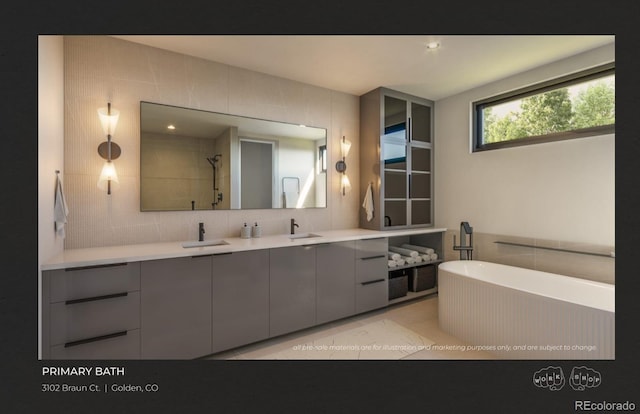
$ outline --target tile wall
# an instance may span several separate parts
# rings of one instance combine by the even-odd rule
[[[557,248],[568,250],[589,252],[609,255],[616,248],[609,246],[581,243],[571,243],[531,238],[483,233],[474,233],[474,243],[473,259],[515,266],[613,284],[615,283],[615,258],[554,251],[531,247],[514,246],[495,243],[499,241],[536,246]],[[453,236],[456,235],[456,244],[460,244],[459,229],[446,231],[444,240],[445,260],[457,260],[461,257],[459,252],[453,250]]]
[[[349,175],[353,190],[344,197],[339,192],[339,174],[333,169],[328,170],[327,189],[328,207],[299,210],[245,210],[178,212],[140,212],[139,166],[140,160],[139,103],[146,101],[327,128],[329,165],[333,165],[339,156],[339,141],[344,134],[353,144],[348,162],[350,171],[359,171],[359,98],[352,95],[142,45],[107,36],[64,36],[65,98],[64,176],[66,197],[70,210],[65,249],[196,239],[198,222],[204,222],[208,238],[239,236],[240,226],[245,222],[258,221],[262,226],[264,235],[286,233],[291,217],[300,223],[300,231],[316,231],[358,227],[359,187],[358,175]],[[120,111],[120,120],[112,140],[122,147],[122,155],[116,162],[120,185],[110,196],[96,187],[103,161],[97,154],[97,146],[105,140],[96,111],[109,101]]]

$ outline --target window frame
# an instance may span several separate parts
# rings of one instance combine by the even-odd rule
[[[482,143],[484,129],[482,113],[484,108],[562,88],[615,74],[615,61],[591,68],[514,90],[487,98],[472,102],[472,152],[476,152],[527,145],[552,142],[615,133],[615,123],[612,124],[553,133],[543,135],[531,136],[493,143]]]

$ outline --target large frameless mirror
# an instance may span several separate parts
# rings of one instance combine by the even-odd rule
[[[140,211],[208,210],[292,208],[326,208],[326,170],[324,166],[326,143],[325,129],[146,102],[140,102]]]

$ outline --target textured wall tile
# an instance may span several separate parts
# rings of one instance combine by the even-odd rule
[[[65,189],[71,211],[65,245],[66,249],[166,241],[192,240],[196,238],[198,222],[205,222],[206,238],[236,237],[243,221],[259,222],[265,235],[287,233],[289,228],[289,218],[294,217],[306,231],[357,227],[359,197],[358,192],[357,157],[350,163],[350,177],[354,192],[342,199],[338,193],[339,185],[334,173],[328,173],[327,208],[302,210],[193,211],[177,212],[140,212],[140,124],[140,101],[146,101],[316,126],[327,129],[329,149],[336,148],[344,130],[354,144],[352,151],[357,154],[358,130],[358,97],[263,74],[120,40],[106,36],[65,36]],[[98,144],[106,140],[96,110],[109,102],[120,111],[120,120],[112,140],[122,147],[122,156],[115,162],[121,186],[110,197],[96,185],[103,162],[97,153]],[[329,165],[334,166],[337,156],[334,151],[330,153]]]
[[[523,237],[482,233],[474,233],[474,244],[473,259],[537,270],[601,282],[615,284],[615,259],[611,258],[548,250],[540,248],[507,245],[494,243],[498,241],[516,243],[525,245],[558,248],[607,254],[614,250],[611,246],[596,245],[581,243],[571,243],[560,241],[536,239]],[[445,260],[459,260],[459,252],[453,250],[453,236],[456,235],[456,244],[460,245],[459,230],[447,230],[444,241],[445,255]]]

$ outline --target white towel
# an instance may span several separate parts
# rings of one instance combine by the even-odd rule
[[[431,261],[431,256],[426,254],[421,254],[420,256],[424,262],[428,262]]]
[[[284,192],[284,196],[285,208],[295,208],[297,204],[298,196],[298,192],[296,191],[287,191],[289,192]]]
[[[405,261],[403,258],[399,258],[401,259],[396,259],[395,262],[396,262],[398,266],[404,266],[406,262]]]
[[[394,260],[389,260],[388,263],[388,267],[393,268],[393,267],[397,267],[398,265],[396,261]]]
[[[54,212],[55,228],[56,234],[60,237],[65,238],[65,231],[64,227],[67,222],[67,217],[69,213],[59,175],[57,175],[56,184],[56,188],[54,206]]]
[[[434,253],[430,255],[431,261],[439,260],[438,259],[438,255],[435,253]]]
[[[404,256],[416,257],[420,254],[417,251],[403,248],[394,246],[389,246],[388,250],[392,252],[398,253]]]
[[[401,258],[401,255],[397,253],[392,252],[388,252],[388,259],[393,260],[397,260]]]
[[[406,264],[416,264],[415,259],[414,257],[406,256],[408,257],[403,257],[404,261],[405,259]]]
[[[432,254],[436,251],[433,248],[416,245],[408,244],[402,244],[401,247],[404,248],[417,251],[417,252],[427,254]]]
[[[373,219],[374,215],[373,195],[372,192],[372,185],[370,182],[366,191],[364,201],[362,205],[366,212],[367,217],[367,221],[371,221]]]
[[[413,258],[416,264],[417,263],[421,263],[423,260],[421,256],[419,255],[415,257],[413,257]]]

